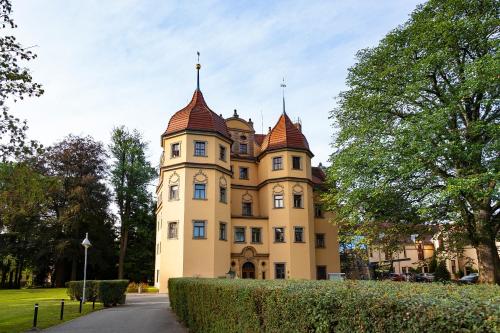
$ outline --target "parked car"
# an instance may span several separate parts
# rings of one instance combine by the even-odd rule
[[[432,273],[421,273],[416,275],[415,280],[417,282],[433,282],[434,280],[434,274]]]
[[[393,281],[406,281],[406,279],[405,275],[401,274],[393,273],[391,273],[389,277],[390,280]]]
[[[474,284],[478,282],[479,274],[477,273],[472,273],[467,275],[466,275],[459,279],[459,283],[466,284]]]

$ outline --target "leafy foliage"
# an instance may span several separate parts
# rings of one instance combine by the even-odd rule
[[[169,280],[169,296],[172,308],[179,318],[184,322],[191,332],[406,332],[497,332],[500,328],[500,286],[467,286],[363,281],[359,282],[353,281],[279,281],[176,278]]]
[[[500,61],[498,54],[500,17],[498,0],[431,0],[416,9],[406,23],[390,32],[376,47],[362,50],[357,55],[358,62],[349,70],[347,82],[349,89],[340,94],[339,107],[330,114],[340,129],[335,139],[336,152],[331,156],[332,165],[327,172],[332,187],[325,197],[330,209],[337,212],[338,222],[342,227],[365,236],[370,242],[376,240],[381,229],[396,240],[407,237],[417,229],[431,224],[440,225],[440,230],[449,238],[460,235],[478,250],[480,271],[483,281],[500,282],[500,261],[495,244],[500,228],[499,171],[500,128],[499,123],[499,75]]]
[[[155,239],[155,216],[152,196],[148,189],[156,175],[156,171],[146,159],[146,153],[147,145],[138,131],[128,131],[124,126],[113,129],[112,142],[110,149],[113,159],[111,174],[111,181],[114,191],[120,219],[120,248],[118,277],[123,279],[125,264],[137,281],[146,278],[151,278],[152,266],[154,255],[153,251]],[[126,254],[130,241],[134,251],[140,251],[132,253],[126,263]],[[149,249],[144,252],[144,248]]]
[[[25,121],[21,121],[17,118],[9,114],[8,109],[5,104],[8,98],[11,97],[16,101],[22,99],[26,96],[40,96],[43,92],[42,86],[38,83],[33,82],[32,77],[28,69],[22,63],[35,59],[36,55],[28,48],[24,47],[18,42],[14,36],[2,34],[0,38],[0,133],[0,160],[5,161],[10,157],[35,152],[42,147],[34,141],[28,141],[26,137],[27,126]],[[17,27],[10,15],[12,11],[12,5],[10,0],[0,0],[0,12],[1,30],[8,29],[12,29]]]

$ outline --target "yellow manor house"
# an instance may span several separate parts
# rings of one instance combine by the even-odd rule
[[[285,112],[285,104],[283,98],[283,113],[268,134],[256,134],[251,120],[240,119],[235,109],[233,116],[227,119],[213,112],[207,105],[199,88],[199,64],[198,66],[198,85],[189,104],[172,116],[161,138],[163,150],[157,194],[158,198],[155,273],[155,286],[165,293],[169,277],[223,277],[230,275],[241,278],[264,279],[326,279],[328,273],[340,273],[337,228],[328,222],[328,213],[322,211],[316,199],[325,177],[322,167],[311,167],[312,153],[299,123],[293,123]]]

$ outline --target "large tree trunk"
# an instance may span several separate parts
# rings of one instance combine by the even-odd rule
[[[476,247],[478,257],[479,279],[480,283],[500,284],[500,259],[496,245],[494,241],[490,241],[489,244],[478,244]]]
[[[123,226],[122,225],[122,229],[120,243],[119,263],[118,274],[118,279],[123,279],[124,265],[124,260],[125,258],[128,239],[128,229]]]

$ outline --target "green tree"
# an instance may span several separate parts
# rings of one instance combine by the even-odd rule
[[[83,248],[80,243],[88,231],[92,246],[88,253],[89,257],[88,278],[111,278],[115,277],[114,271],[116,256],[114,221],[109,209],[111,194],[106,185],[107,176],[109,171],[106,152],[102,144],[89,137],[70,136],[50,147],[41,162],[40,168],[49,176],[54,177],[61,182],[61,189],[54,196],[52,204],[59,228],[56,240],[55,252],[56,256],[55,270],[54,274],[57,286],[63,286],[68,279],[75,280],[82,276],[83,258]]]
[[[30,47],[24,47],[18,42],[14,36],[3,33],[0,37],[0,160],[4,161],[10,157],[33,152],[41,147],[34,141],[28,141],[26,137],[27,126],[25,120],[24,122],[9,114],[6,104],[7,99],[10,97],[15,101],[22,99],[26,96],[40,96],[43,92],[42,86],[38,83],[33,82],[32,77],[28,68],[24,67],[23,63],[35,59],[36,55],[30,49]],[[9,29],[13,29],[17,27],[11,17],[12,9],[12,5],[10,0],[0,0],[0,12],[1,30]]]
[[[156,171],[146,159],[146,153],[147,145],[138,131],[129,131],[123,126],[114,129],[112,133],[112,142],[110,149],[113,159],[113,163],[111,173],[111,180],[115,194],[115,199],[117,204],[120,221],[120,245],[118,271],[118,278],[123,280],[124,274],[124,266],[129,239],[130,232],[139,233],[144,230],[145,225],[151,230],[151,221],[147,221],[152,196],[148,189],[151,184],[152,180],[156,178]],[[154,223],[152,226],[152,232],[154,232]]]
[[[357,55],[357,62],[349,71],[347,81],[348,89],[339,95],[339,106],[330,114],[339,130],[335,139],[335,151],[331,157],[332,165],[327,173],[332,185],[325,198],[330,208],[337,212],[337,222],[344,228],[370,228],[378,223],[388,222],[399,230],[406,229],[409,233],[417,226],[427,225],[452,226],[449,230],[462,235],[477,249],[481,282],[500,283],[500,260],[495,243],[500,229],[499,170],[500,127],[499,122],[499,81],[500,63],[498,54],[499,36],[499,2],[495,0],[430,0],[426,4],[418,6],[406,23],[387,34],[376,47],[361,50]]]
[[[435,279],[435,281],[442,282],[449,281],[451,278],[450,272],[448,270],[446,266],[446,264],[444,260],[441,260],[437,265],[434,273]]]
[[[35,171],[28,163],[0,163],[0,230],[0,240],[3,245],[0,251],[0,259],[13,258],[8,262],[15,262],[14,281],[12,287],[20,287],[21,274],[26,267],[32,268],[35,274],[43,281],[48,272],[47,268],[51,265],[45,260],[45,255],[49,252],[52,244],[52,227],[55,220],[51,211],[50,195],[58,186],[58,182]],[[5,284],[5,276],[2,276],[2,284]]]

